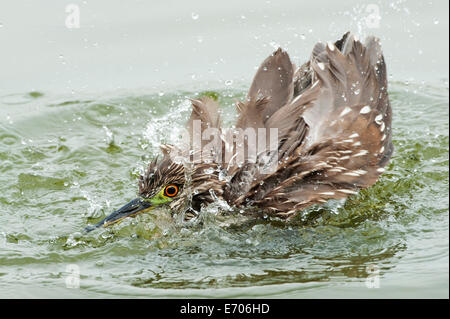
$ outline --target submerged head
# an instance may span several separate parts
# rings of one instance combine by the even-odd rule
[[[117,223],[128,217],[134,217],[139,214],[147,212],[161,206],[168,206],[175,211],[181,210],[186,204],[187,195],[183,192],[185,188],[185,170],[183,165],[173,162],[170,158],[165,156],[162,160],[158,161],[157,159],[151,162],[146,172],[140,176],[139,185],[139,196],[111,214],[95,225],[86,227],[85,230],[88,232],[102,226],[107,227]]]

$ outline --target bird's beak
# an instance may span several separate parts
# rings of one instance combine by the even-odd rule
[[[102,226],[107,227],[114,224],[119,222],[127,217],[133,217],[140,213],[142,213],[151,210],[153,207],[151,203],[138,198],[131,201],[127,204],[112,213],[101,221],[95,225],[86,227],[84,231],[89,232],[97,228]]]

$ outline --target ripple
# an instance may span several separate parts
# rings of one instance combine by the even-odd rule
[[[16,287],[20,281],[33,286],[43,285],[52,289],[61,283],[67,263],[79,264],[82,271],[81,290],[89,296],[248,296],[308,296],[320,294],[322,290],[353,286],[362,295],[368,266],[375,264],[390,281],[401,280],[411,273],[418,275],[411,285],[418,289],[432,281],[438,290],[443,266],[448,258],[448,89],[423,87],[393,82],[391,86],[394,115],[394,157],[378,183],[343,202],[332,202],[305,211],[305,218],[286,223],[273,220],[244,220],[238,216],[221,216],[216,208],[206,212],[201,222],[182,229],[173,223],[170,212],[162,209],[83,236],[80,232],[86,225],[97,221],[136,195],[136,176],[141,168],[158,153],[159,137],[172,142],[166,128],[183,127],[191,109],[186,97],[196,97],[198,92],[166,92],[162,95],[131,92],[127,95],[92,98],[69,97],[46,103],[51,111],[33,115],[29,120],[10,124],[11,129],[0,131],[1,210],[0,226],[0,265],[4,266],[6,275],[1,277],[5,287]],[[234,100],[245,97],[245,90],[225,90],[210,93],[221,102],[225,124],[231,123],[235,117]],[[33,97],[19,94],[6,101],[24,103]],[[27,132],[32,127],[34,134],[23,141],[16,132]],[[425,269],[419,277],[417,269]]]

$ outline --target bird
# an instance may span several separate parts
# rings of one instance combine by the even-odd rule
[[[192,111],[185,128],[189,138],[182,147],[168,144],[161,145],[162,155],[153,159],[139,179],[138,197],[95,224],[85,228],[86,232],[116,224],[128,217],[133,217],[159,207],[168,207],[172,213],[187,222],[197,219],[202,209],[219,200],[251,217],[272,216],[288,221],[310,205],[326,203],[329,199],[344,199],[374,184],[383,173],[393,153],[391,124],[392,111],[389,99],[386,66],[379,39],[373,36],[366,37],[364,43],[348,31],[336,42],[316,43],[308,60],[299,67],[292,62],[287,52],[279,48],[264,60],[256,72],[245,99],[236,102],[238,117],[232,128],[222,128],[218,100],[208,96],[191,99]]]

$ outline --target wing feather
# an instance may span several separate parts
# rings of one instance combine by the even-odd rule
[[[297,94],[294,99],[276,110],[265,123],[267,128],[276,127],[280,130],[279,153],[283,155],[276,170],[270,174],[251,174],[252,179],[247,179],[246,191],[233,198],[235,205],[252,204],[270,213],[283,217],[292,216],[297,211],[313,204],[322,203],[331,198],[344,198],[376,182],[392,154],[393,150],[391,138],[391,120],[392,114],[387,91],[386,66],[378,39],[369,36],[364,45],[348,33],[333,44],[316,44],[309,62],[301,67],[293,81]],[[292,147],[284,147],[287,140]]]

